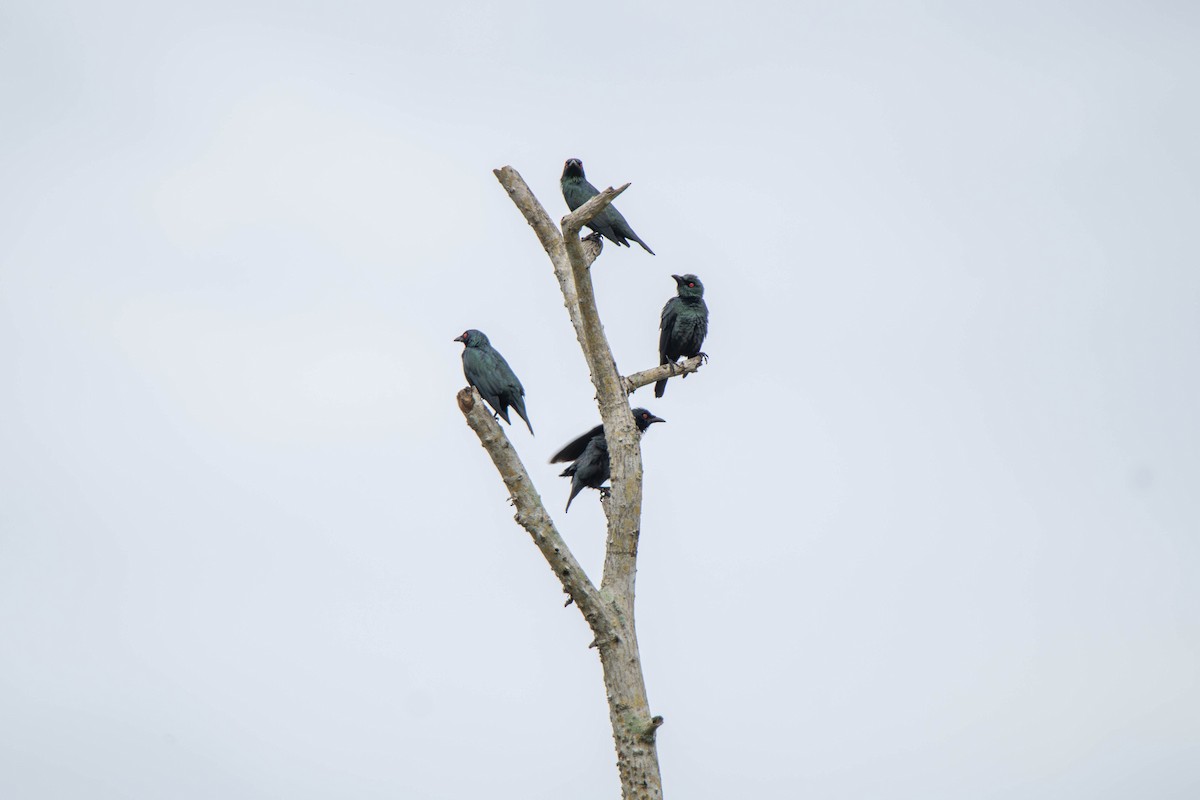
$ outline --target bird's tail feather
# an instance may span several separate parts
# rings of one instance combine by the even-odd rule
[[[576,485],[573,482],[572,490],[568,499],[564,513],[569,512],[569,508],[573,500],[579,493],[583,487],[582,484]]]
[[[531,435],[535,435],[530,422],[522,403],[521,405],[514,405],[513,407],[521,418],[525,421]]]

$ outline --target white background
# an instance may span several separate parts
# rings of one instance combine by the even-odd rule
[[[1200,794],[1200,379],[1200,293],[1195,224],[1200,216],[1200,17],[1193,3],[627,3],[341,2],[69,3],[16,1],[0,11],[0,789],[5,798],[617,798],[618,789],[599,668],[586,628],[506,505],[504,488],[455,406],[463,328],[484,329],[524,381],[536,437],[509,429],[565,536],[589,570],[602,563],[603,517],[592,491],[561,516],[568,488],[547,456],[598,420],[585,370],[545,254],[490,172],[512,163],[558,218],[561,162],[578,155],[596,186],[634,182],[617,205],[659,256],[608,246],[593,270],[602,313],[623,373],[654,365],[659,310],[674,289],[670,273],[697,272],[708,289],[711,364],[655,401],[647,388],[633,398],[667,419],[645,437],[646,496],[639,577],[640,636],[668,798],[1193,798]]]

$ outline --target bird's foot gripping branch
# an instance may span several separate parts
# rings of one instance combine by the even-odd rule
[[[621,378],[627,394],[632,394],[638,389],[651,384],[655,384],[671,377],[683,377],[689,374],[697,372],[707,359],[706,355],[702,353],[678,363],[668,363]]]

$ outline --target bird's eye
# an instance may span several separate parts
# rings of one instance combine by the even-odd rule
[[[643,413],[642,417],[643,419],[647,419],[649,415],[648,413]]]
[[[695,283],[693,282],[689,282],[688,284],[689,288],[693,288],[695,287]]]

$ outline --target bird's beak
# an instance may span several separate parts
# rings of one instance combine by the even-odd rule
[[[454,338],[452,341],[465,343],[466,341],[466,337],[464,333],[463,335],[459,335],[459,336]]]
[[[657,422],[664,423],[667,421],[663,419],[652,415],[648,423],[648,424],[652,424]]]
[[[678,283],[681,283],[683,280],[682,276],[678,275],[674,275],[670,276]]]

